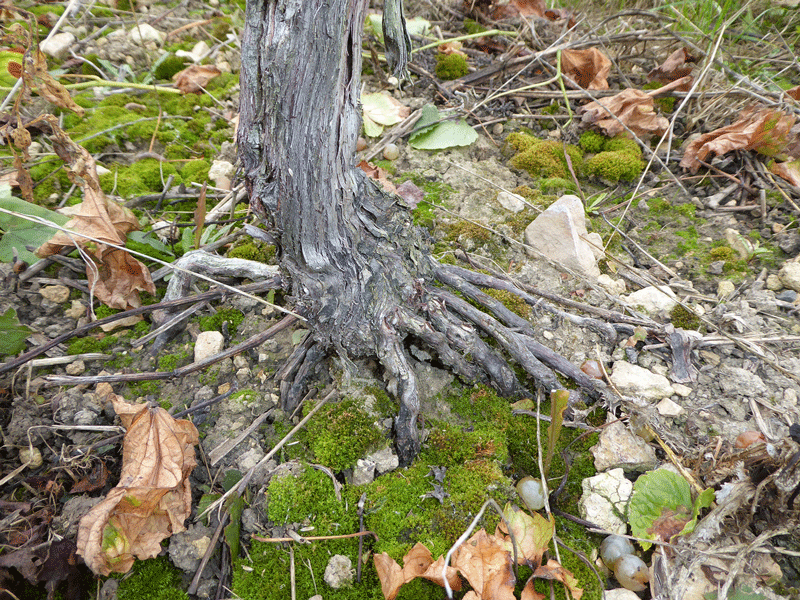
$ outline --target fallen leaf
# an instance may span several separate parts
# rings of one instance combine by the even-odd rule
[[[394,600],[404,582],[403,569],[386,552],[374,555],[373,560],[381,585],[382,590],[385,600]]]
[[[533,17],[544,18],[545,15],[546,5],[544,0],[511,0],[508,2],[497,6],[492,13],[492,19],[496,20],[500,20],[517,17]]]
[[[674,52],[658,67],[652,70],[648,75],[649,81],[658,81],[662,83],[668,83],[689,76],[693,69],[693,64],[697,60],[690,55],[686,48],[680,48]],[[690,79],[678,89],[681,91],[688,91],[691,87],[691,79]]]
[[[217,67],[210,65],[192,65],[174,74],[172,78],[175,82],[175,87],[180,90],[183,94],[194,93],[201,93],[205,88],[210,80],[222,73]]]
[[[417,577],[425,573],[433,561],[432,555],[430,551],[424,544],[418,542],[403,558],[403,576],[406,583]]]
[[[412,181],[407,180],[396,187],[396,194],[405,200],[406,204],[412,209],[416,208],[419,203],[424,200],[424,191],[417,186]]]
[[[440,556],[435,562],[431,563],[425,573],[420,576],[444,588],[444,580],[442,576],[442,569],[444,565],[444,556]],[[457,569],[449,565],[446,570],[446,577],[450,587],[454,591],[460,591],[463,586],[462,580],[458,573]]]
[[[115,410],[127,432],[123,442],[123,462],[120,482],[103,500],[81,519],[78,534],[78,552],[93,572],[102,575],[130,570],[135,558],[144,559],[155,557],[161,550],[161,541],[173,534],[185,530],[184,522],[191,512],[191,490],[188,477],[196,464],[194,447],[198,442],[198,432],[192,423],[186,420],[174,420],[164,409],[128,403],[110,391],[110,386],[98,386],[97,395],[111,398]]]
[[[630,137],[625,126],[632,131],[635,136],[642,138],[647,138],[653,135],[663,135],[670,122],[664,117],[655,113],[653,97],[677,88],[685,84],[688,78],[683,78],[646,93],[635,89],[627,89],[613,96],[594,101],[577,110],[582,116],[582,122],[595,127],[609,137],[615,137],[620,134]]]
[[[569,590],[574,600],[580,600],[583,594],[583,589],[578,586],[578,582],[572,574],[559,563],[555,560],[549,559],[546,565],[539,566],[534,572],[532,579],[537,578],[559,581],[565,585]],[[530,579],[528,583],[532,585]]]
[[[771,172],[781,177],[793,185],[800,187],[800,160],[780,163],[773,163],[770,167]]]
[[[599,50],[595,48],[576,50],[564,49],[561,53],[561,68],[563,73],[571,78],[583,89],[602,90],[610,88],[607,81],[612,62]]]
[[[21,72],[21,77],[27,86],[32,90],[36,90],[38,94],[51,103],[57,106],[71,110],[80,116],[85,114],[84,109],[75,103],[67,89],[49,74],[45,55],[38,48],[25,50]]]
[[[396,189],[393,183],[388,180],[388,171],[363,160],[356,165],[366,173],[368,177],[375,180],[380,183],[384,190],[391,193],[396,193]]]
[[[75,555],[76,551],[75,543],[68,539],[61,539],[48,544],[43,544],[32,547],[28,547],[9,552],[0,557],[0,567],[14,568],[30,583],[34,586],[44,581],[48,600],[52,600],[55,596],[56,591],[62,582],[67,582],[67,590],[61,595],[67,600],[77,600],[86,596],[82,581],[85,577],[85,573],[81,573],[81,569]]]
[[[369,94],[362,94],[361,99],[363,114],[364,130],[367,136],[372,137],[377,137],[382,133],[383,127],[397,124],[410,114],[410,109],[385,92],[378,92]]]
[[[529,514],[513,504],[509,503],[504,508],[503,512],[513,534],[513,539],[517,545],[517,564],[526,564],[534,569],[541,564],[542,555],[547,549],[552,538],[555,526],[554,522],[549,521],[536,512]],[[505,522],[501,521],[498,525],[495,536],[505,542],[504,548],[513,555],[513,547],[512,538],[507,529]]]
[[[694,174],[702,163],[712,153],[718,156],[734,150],[754,150],[767,156],[775,156],[784,151],[789,143],[789,133],[795,122],[795,117],[773,109],[750,106],[742,112],[739,119],[732,124],[702,135],[687,145],[680,166],[689,170]]]
[[[800,101],[800,85],[799,85],[785,91],[785,94],[795,100]]]
[[[467,54],[461,50],[462,44],[459,40],[454,42],[446,42],[438,46],[438,51],[443,54],[457,54],[467,59]]]
[[[480,598],[496,600],[514,600],[514,593],[515,578],[512,569],[511,554],[506,550],[502,541],[481,529],[459,547],[453,555],[453,566],[458,569],[467,580]]]
[[[124,246],[127,234],[138,228],[138,220],[132,212],[107,198],[100,187],[94,159],[85,149],[74,142],[58,127],[55,118],[51,116],[54,133],[52,139],[54,150],[65,163],[70,179],[83,188],[84,198],[81,203],[73,207],[62,209],[62,213],[72,217],[64,226],[70,233],[59,231],[36,251],[37,256],[43,258],[60,252],[62,248],[80,246],[97,264],[87,264],[87,276],[90,286],[98,298],[110,307],[123,309],[134,308],[140,306],[139,291],[155,294],[155,288],[147,268],[127,252],[114,248],[110,244]],[[91,236],[96,242],[84,236]]]

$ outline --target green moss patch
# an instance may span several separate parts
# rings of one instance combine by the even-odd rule
[[[465,58],[461,55],[456,53],[448,54],[439,53],[437,56],[437,63],[435,69],[435,73],[438,78],[442,80],[453,80],[463,76],[470,72]]]
[[[199,323],[202,331],[221,331],[224,322],[228,322],[228,328],[230,333],[235,333],[238,327],[244,319],[244,315],[241,311],[231,308],[222,308],[212,315],[200,318]]]
[[[385,442],[384,434],[374,425],[374,418],[361,409],[353,399],[346,399],[340,402],[324,407],[307,426],[304,437],[317,462],[337,471],[353,467],[358,459],[362,458],[372,449],[376,449]]]
[[[121,580],[117,592],[117,599],[122,600],[189,600],[189,596],[182,589],[181,571],[174,567],[166,557],[158,557],[148,560],[135,562],[131,575]]]
[[[569,155],[573,169],[578,176],[582,172],[583,162],[583,154],[577,146],[567,145],[551,140],[541,140],[529,134],[516,132],[508,135],[507,142],[516,152],[509,161],[512,167],[528,172],[532,177],[555,178],[566,179],[571,178],[570,171],[564,154]]]

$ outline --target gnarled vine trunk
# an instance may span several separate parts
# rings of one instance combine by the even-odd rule
[[[283,265],[291,277],[296,310],[308,319],[314,340],[324,348],[351,357],[378,356],[393,377],[401,407],[397,423],[398,448],[407,460],[418,450],[416,427],[417,395],[413,374],[391,322],[396,306],[412,302],[418,288],[414,280],[432,270],[406,211],[398,211],[393,200],[375,186],[354,163],[360,120],[361,39],[366,0],[248,0],[242,47],[241,90],[238,142],[252,207],[264,218],[270,221],[279,233]],[[398,0],[387,0],[387,4],[400,9]]]

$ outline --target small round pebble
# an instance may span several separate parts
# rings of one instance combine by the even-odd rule
[[[388,160],[392,161],[397,159],[399,157],[400,153],[399,149],[396,144],[391,143],[387,144],[383,151],[383,157]]]

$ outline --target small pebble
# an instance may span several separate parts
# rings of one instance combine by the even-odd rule
[[[400,154],[399,149],[396,144],[391,143],[387,144],[383,151],[383,157],[388,160],[392,161],[397,159]]]
[[[794,303],[798,296],[798,292],[791,290],[785,290],[776,295],[776,299],[780,300],[785,302]]]

